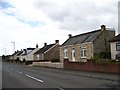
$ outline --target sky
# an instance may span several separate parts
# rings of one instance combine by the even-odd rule
[[[118,31],[118,1],[120,0],[0,0],[0,55],[4,55],[2,54],[8,55],[12,54],[14,51],[14,44],[10,42],[15,42],[15,50],[19,50],[31,47],[32,48],[36,46],[37,43],[39,46],[39,48],[43,47],[45,42],[49,44],[51,44],[55,42],[55,40],[59,40],[60,44],[62,44],[67,38],[68,40],[68,34],[76,35],[90,31],[96,30],[100,28],[101,25],[106,25],[106,27],[110,28],[114,28],[116,31],[116,36],[119,32]]]

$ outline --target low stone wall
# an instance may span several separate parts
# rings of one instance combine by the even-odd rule
[[[59,63],[55,62],[56,63],[48,62],[33,62],[33,64],[31,65],[36,66],[46,67],[57,68],[63,68],[63,63]]]

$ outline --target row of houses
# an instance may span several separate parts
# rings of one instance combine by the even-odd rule
[[[44,43],[44,46],[41,48],[38,47],[38,45],[36,45],[36,48],[27,48],[20,51],[16,50],[18,51],[14,51],[16,52],[14,53],[10,56],[9,55],[9,60],[12,61],[17,61],[26,62],[41,61],[47,61],[56,60],[57,59],[58,61],[59,57],[59,49],[60,45],[59,44],[59,40],[55,40],[55,43],[47,45],[47,43]]]
[[[104,52],[106,53],[111,52],[111,57],[114,61],[116,59],[116,55],[119,53],[120,49],[120,35],[116,36],[115,35],[115,30],[111,28],[106,28],[105,24],[104,26],[103,24],[100,29],[85,33],[74,36],[72,36],[72,34],[67,35],[70,37],[61,45],[59,44],[59,40],[54,40],[56,41],[52,44],[50,44],[44,43],[44,46],[41,48],[38,47],[38,45],[36,45],[36,48],[30,48],[24,49],[20,51],[17,51],[13,54],[9,56],[9,60],[16,61],[16,60],[23,61],[56,61],[60,61],[61,63],[65,60],[63,59],[67,59],[72,62],[86,62],[87,60],[88,59],[95,58],[95,57],[100,55],[100,53]]]

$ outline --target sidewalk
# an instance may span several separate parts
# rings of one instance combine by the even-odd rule
[[[69,74],[76,75],[86,77],[95,78],[96,79],[100,79],[112,81],[118,82],[119,81],[120,83],[120,75],[116,74],[108,73],[103,73],[95,72],[81,71],[75,71],[67,70],[67,72],[64,72]],[[66,70],[65,69],[65,71],[66,71]]]
[[[41,67],[39,68],[45,69],[46,69],[52,72],[63,73],[67,74],[80,76],[85,77],[93,78],[98,79],[106,80],[118,82],[119,81],[120,83],[120,74],[118,75],[119,74],[107,73],[103,73],[95,72],[81,71],[75,71],[71,70],[59,69],[51,68]],[[36,67],[38,68],[40,67]]]

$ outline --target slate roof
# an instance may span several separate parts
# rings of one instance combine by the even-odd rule
[[[55,45],[56,44],[50,44],[48,45],[47,45],[40,49],[36,52],[33,54],[39,54],[43,53]]]
[[[113,42],[120,41],[120,34],[118,34],[118,35],[111,39],[109,42]]]
[[[25,52],[21,55],[23,56],[27,55],[32,52],[35,48],[26,48],[28,49],[23,49],[24,51],[22,52]],[[32,50],[28,53],[27,54],[27,50]]]
[[[98,36],[100,34],[101,30],[96,30],[94,31],[93,31],[81,34],[75,36],[71,36],[73,37],[67,39],[61,46],[65,46],[70,45],[78,44],[90,42],[93,42],[97,35]]]
[[[12,55],[12,56],[16,55],[21,51],[15,51]]]
[[[27,50],[34,50],[36,48],[27,48]]]
[[[20,51],[17,55],[18,56],[22,54],[23,52],[24,51]]]

